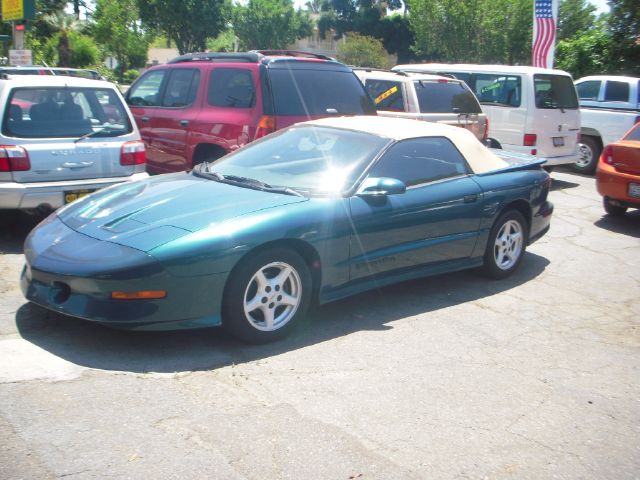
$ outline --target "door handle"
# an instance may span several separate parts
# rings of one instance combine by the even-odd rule
[[[477,201],[478,197],[478,195],[474,194],[470,195],[465,195],[464,198],[464,203],[471,203]]]
[[[142,116],[141,119],[142,122],[148,122],[150,118],[147,116]]]
[[[180,120],[180,125],[185,127],[189,125],[189,121],[187,120]]]

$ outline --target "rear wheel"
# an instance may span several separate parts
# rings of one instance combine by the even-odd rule
[[[597,141],[593,137],[585,136],[581,138],[581,139],[578,145],[578,150],[579,158],[573,166],[573,169],[577,172],[590,175],[594,173],[596,169],[598,160],[601,152],[601,149]]]
[[[223,306],[223,328],[239,339],[252,343],[267,343],[284,337],[306,313],[311,295],[311,278],[306,264],[299,254],[283,248],[275,248],[255,253],[241,262],[232,273],[225,291]]]
[[[612,216],[617,217],[623,216],[627,211],[627,207],[617,206],[618,205],[613,205],[608,197],[603,197],[603,205],[604,209],[608,215]]]
[[[483,272],[487,277],[498,279],[506,278],[514,272],[521,262],[525,252],[528,236],[528,227],[523,215],[518,210],[508,210],[500,216],[493,226],[488,241],[484,257]]]

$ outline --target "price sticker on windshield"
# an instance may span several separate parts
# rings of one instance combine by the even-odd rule
[[[376,105],[380,103],[387,98],[398,91],[398,87],[397,86],[393,86],[386,91],[381,94],[377,97],[376,97],[374,101]]]

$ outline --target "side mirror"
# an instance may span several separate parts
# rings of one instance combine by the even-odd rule
[[[406,187],[405,183],[397,179],[384,177],[375,177],[373,178],[367,178],[358,190],[356,194],[358,196],[367,198],[376,197],[380,197],[390,195],[402,194],[406,192]]]

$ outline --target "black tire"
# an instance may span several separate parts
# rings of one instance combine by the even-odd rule
[[[225,289],[222,310],[222,326],[227,332],[243,341],[256,344],[268,343],[285,337],[306,314],[312,294],[312,280],[307,266],[303,258],[294,251],[283,248],[272,248],[251,254],[240,262],[232,272]],[[261,286],[256,279],[260,272],[270,281]],[[278,274],[286,274],[282,282],[277,281]],[[253,298],[255,307],[251,309]],[[295,299],[296,305],[290,305]],[[271,315],[271,325],[268,324]]]
[[[525,253],[528,240],[528,225],[523,215],[518,210],[506,210],[496,221],[491,230],[485,252],[482,271],[485,276],[495,279],[502,279],[511,275],[519,266]],[[500,245],[498,242],[499,237],[504,238]]]
[[[597,140],[592,137],[586,136],[582,136],[578,146],[579,160],[573,164],[573,170],[579,173],[591,175],[595,172],[601,151],[602,150]]]
[[[610,199],[607,197],[603,197],[603,205],[605,212],[609,215],[613,217],[620,217],[624,216],[627,210],[627,207],[618,206],[610,203]]]

